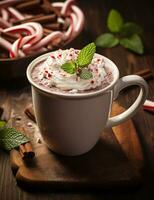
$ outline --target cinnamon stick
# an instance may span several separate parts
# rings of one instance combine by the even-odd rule
[[[39,5],[41,1],[39,0],[29,0],[31,1],[26,1],[22,3],[21,1],[21,3],[16,5],[15,8],[19,10],[19,11],[23,11],[34,8]]]
[[[18,37],[14,35],[9,33],[1,32],[0,35],[5,39],[12,43],[13,42],[17,39],[18,39]]]
[[[9,0],[5,1],[1,1],[0,4],[0,8],[4,8],[10,6],[12,6],[13,5],[21,2],[21,0]]]
[[[40,17],[44,16],[44,14],[37,14],[39,15],[35,15],[35,16],[24,19],[20,20],[16,20],[13,24],[16,25],[28,22],[30,22]]]
[[[26,160],[34,158],[35,155],[35,151],[34,153],[33,148],[31,142],[26,142],[28,143],[21,144],[19,147],[19,151],[21,155],[22,159]]]
[[[47,23],[55,22],[57,18],[58,17],[54,14],[46,15],[46,16],[42,14],[40,14],[40,15],[25,19],[21,20],[19,20],[13,24],[21,24],[29,22],[38,22],[42,24]]]
[[[22,158],[22,159],[26,160],[31,159],[35,156],[35,151],[34,153],[33,148],[31,143],[29,140],[29,142],[22,144],[19,146],[19,152]],[[16,127],[17,130],[26,135],[26,131],[24,127]]]
[[[30,119],[34,122],[36,123],[36,120],[34,112],[32,105],[30,105],[30,106],[26,108],[24,112],[29,118]]]
[[[46,36],[54,31],[51,30],[46,28],[43,28],[43,32],[45,36]]]
[[[145,80],[149,80],[148,79],[153,77],[152,71],[148,68],[141,70],[136,73],[136,75],[138,75],[145,79]]]
[[[52,24],[48,24],[43,27],[50,29],[54,31],[58,30],[62,30],[63,26],[61,23],[50,23]]]
[[[42,0],[43,3],[42,4],[40,7],[41,7],[45,14],[55,13],[57,16],[60,16],[60,11],[51,5],[51,2],[48,0]]]

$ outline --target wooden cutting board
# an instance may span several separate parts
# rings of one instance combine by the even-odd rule
[[[81,156],[71,157],[61,156],[54,153],[48,149],[44,143],[38,143],[37,140],[41,137],[36,124],[29,119],[25,115],[23,111],[29,102],[26,96],[23,95],[21,98],[14,98],[11,121],[12,125],[16,127],[24,126],[27,134],[32,140],[36,156],[34,160],[30,162],[23,161],[18,151],[13,149],[10,153],[11,166],[18,184],[27,189],[66,189],[97,188],[108,188],[132,186],[138,185],[141,181],[142,175],[141,171],[143,167],[144,160],[139,140],[134,126],[131,119],[126,122],[109,130],[104,130],[99,141],[91,151]],[[116,115],[125,109],[116,103],[113,106],[112,115]]]

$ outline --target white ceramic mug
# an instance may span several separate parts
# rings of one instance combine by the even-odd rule
[[[34,109],[36,116],[37,123],[43,138],[48,147],[54,151],[60,154],[72,156],[82,154],[87,152],[96,144],[99,139],[103,129],[107,127],[115,126],[119,124],[133,116],[139,108],[144,102],[147,96],[148,91],[148,87],[146,82],[140,76],[134,75],[125,76],[119,79],[119,73],[118,69],[114,63],[107,58],[103,56],[103,58],[107,66],[109,67],[113,74],[114,78],[110,85],[109,85],[103,89],[88,92],[73,94],[63,93],[50,91],[44,88],[35,83],[31,77],[31,73],[34,67],[39,63],[47,58],[51,53],[47,53],[35,59],[28,67],[27,71],[27,75],[28,79],[32,86],[32,94]],[[132,85],[136,85],[140,87],[140,92],[135,102],[124,112],[114,117],[109,117],[113,100],[116,99],[120,91],[125,88]]]

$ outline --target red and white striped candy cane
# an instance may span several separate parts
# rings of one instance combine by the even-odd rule
[[[19,25],[18,25],[4,29],[3,32],[8,32],[17,34],[15,33],[21,33],[25,32],[29,35],[31,35],[35,34],[35,30],[31,27],[27,25],[23,24]]]
[[[21,37],[15,41],[12,45],[11,52],[13,53],[14,57],[18,57],[19,55],[19,51],[21,47],[29,41],[35,38],[36,37],[32,35],[30,36]]]
[[[58,2],[52,3],[52,6],[56,7],[61,8],[61,12],[64,16],[64,12],[67,16],[68,12],[68,9],[71,9],[72,11],[69,16],[70,16],[70,25],[68,29],[64,34],[63,39],[65,40],[69,40],[66,42],[70,42],[82,29],[84,24],[84,16],[83,14],[77,6],[72,5],[73,1],[74,2],[73,0],[71,2],[70,0],[63,3],[62,2]],[[68,3],[66,5],[65,3],[66,3]],[[65,5],[64,7],[64,3]]]
[[[80,32],[82,30],[84,23],[84,16],[81,10],[76,6],[72,6],[72,9],[75,15],[76,15],[77,21],[76,26],[74,30],[76,33],[76,34]]]
[[[144,110],[147,110],[154,113],[154,102],[149,100],[146,100],[143,106]]]
[[[7,50],[11,52],[12,44],[6,40],[4,38],[0,37],[0,46],[1,46]],[[25,55],[22,51],[19,51],[19,56],[21,56],[21,57]],[[12,55],[14,54],[10,55],[14,58],[15,56]],[[10,52],[10,54],[11,54],[11,53]]]
[[[65,41],[68,40],[67,42],[71,41],[72,40],[72,33],[73,33],[73,24],[70,25],[69,29],[64,33],[64,35],[63,35],[63,40]],[[72,21],[71,22],[72,23]],[[69,40],[68,39],[69,39]]]
[[[45,46],[49,43],[53,44],[52,43],[53,40],[58,38],[61,37],[62,37],[63,33],[59,31],[55,31],[51,33],[45,37],[36,44],[32,46],[25,49],[24,48],[25,51],[31,49],[29,50],[34,50]]]
[[[12,26],[12,24],[5,20],[1,17],[0,18],[0,27],[3,28],[7,28]]]
[[[32,27],[34,29],[35,33],[31,35],[36,36],[30,41],[29,42],[30,45],[36,43],[37,42],[42,38],[43,34],[43,26],[42,28],[41,24],[34,22],[28,22],[30,23],[25,23],[25,25]]]
[[[43,34],[43,29],[41,25],[37,23],[31,22],[29,23],[24,24],[27,26],[31,26],[35,31],[35,33],[31,35],[23,37],[22,37],[18,39],[13,43],[11,51],[12,51],[15,57],[19,56],[19,54],[18,53],[20,48],[23,48],[24,51],[24,44],[26,48],[26,45],[28,45],[28,47],[31,47],[31,45],[37,42],[42,38]]]
[[[0,11],[1,11],[2,19],[6,21],[8,21],[9,17],[8,11],[6,9],[2,8]]]
[[[61,11],[61,15],[64,16],[66,16],[70,14],[70,10],[75,1],[76,0],[66,0],[63,4]]]

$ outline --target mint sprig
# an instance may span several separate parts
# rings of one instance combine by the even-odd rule
[[[15,148],[19,147],[19,145],[25,143],[29,141],[29,139],[24,135],[18,131],[14,128],[11,128],[7,127],[5,122],[1,121],[0,122],[0,148],[4,149],[5,150],[9,151]]]
[[[123,21],[124,21],[122,16],[117,10],[113,9],[109,12],[109,13],[107,21],[107,25],[109,30],[114,33],[116,33],[120,32],[121,28],[123,25]]]
[[[144,49],[141,39],[139,35],[135,35],[135,34],[129,38],[127,38],[121,39],[120,44],[126,48],[130,50],[132,50],[137,53],[139,54],[143,54],[144,50]]]
[[[119,44],[124,47],[138,54],[142,54],[144,53],[144,49],[142,40],[140,35],[141,35],[143,31],[141,27],[137,24],[133,22],[124,22],[124,20],[122,16],[117,10],[113,9],[109,12],[107,19],[107,26],[109,30],[112,33],[105,33],[97,37],[95,41],[96,46],[98,46],[104,48],[109,48],[117,46]]]
[[[94,54],[96,51],[96,47],[95,43],[91,43],[87,45],[80,51],[78,56],[76,60],[74,61],[69,62],[65,63],[61,66],[62,69],[68,73],[72,74],[76,73],[81,79],[88,79],[92,78],[92,73],[87,69],[86,69],[87,67],[91,62],[93,58]]]
[[[88,79],[92,78],[92,73],[87,69],[83,68],[80,73],[80,78],[83,79]]]
[[[100,47],[106,48],[110,48],[115,46],[119,43],[119,39],[114,36],[114,34],[109,33],[105,33],[101,35],[96,39],[95,44]]]
[[[76,70],[76,66],[74,62],[67,62],[69,63],[64,63],[61,67],[62,69],[68,73],[73,74],[74,74]]]
[[[76,62],[78,66],[82,68],[90,64],[93,58],[94,54],[96,51],[96,45],[93,43],[91,43],[89,44],[82,49],[81,50],[77,58]]]

